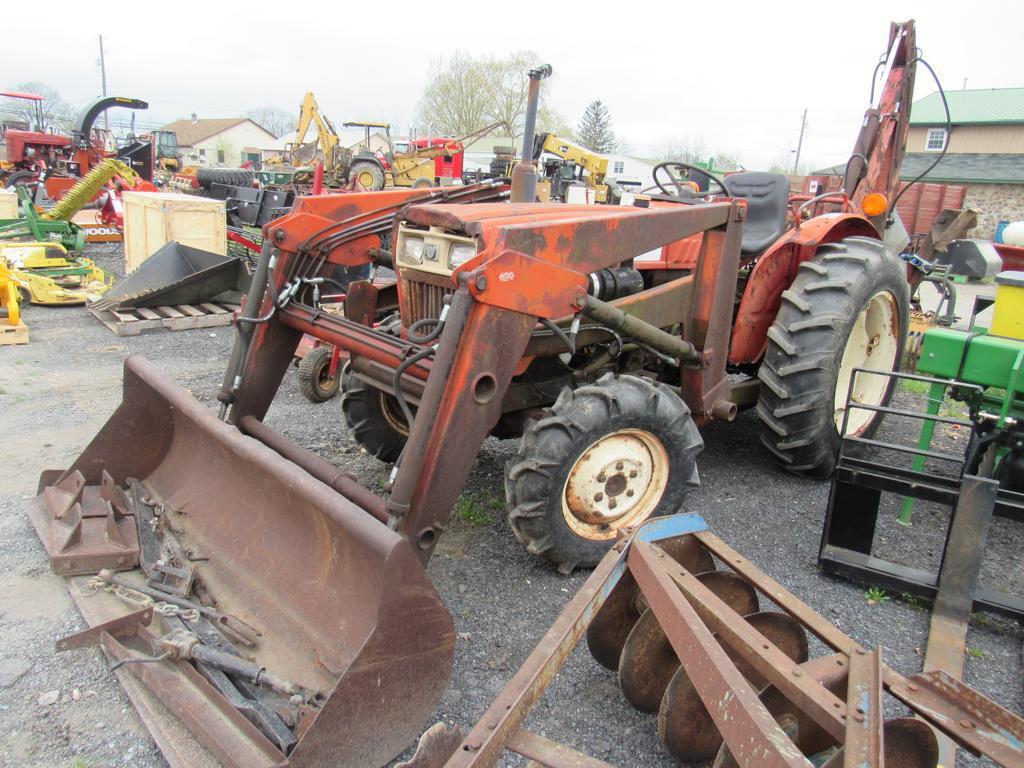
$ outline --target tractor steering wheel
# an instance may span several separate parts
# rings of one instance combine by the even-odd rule
[[[683,199],[690,199],[704,196],[710,193],[692,190],[693,181],[676,172],[681,170],[697,172],[705,176],[719,187],[719,191],[714,194],[729,194],[724,182],[718,177],[706,170],[697,166],[677,161],[665,161],[655,166],[652,172],[652,176],[658,189],[664,194]],[[667,185],[659,176],[660,172],[667,177]]]

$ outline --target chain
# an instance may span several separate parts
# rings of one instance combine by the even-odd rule
[[[94,590],[88,594],[95,594],[101,589],[111,594],[127,604],[140,608],[152,607],[155,612],[167,618],[180,618],[187,622],[195,622],[199,620],[200,614],[196,608],[185,608],[162,601],[157,601],[144,593],[116,584],[109,584],[94,576],[87,585]]]

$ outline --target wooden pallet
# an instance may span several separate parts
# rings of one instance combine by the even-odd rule
[[[16,325],[11,325],[5,321],[0,321],[0,345],[28,344],[29,340],[29,331],[27,326],[23,322]]]
[[[163,329],[175,331],[223,326],[232,324],[233,313],[239,310],[239,305],[219,302],[190,305],[160,306],[149,308],[136,308],[100,309],[89,307],[89,312],[118,336],[134,336],[148,330]]]

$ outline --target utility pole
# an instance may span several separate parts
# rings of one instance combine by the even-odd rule
[[[107,96],[106,76],[105,69],[105,63],[103,43],[103,37],[100,33],[99,38],[100,64],[101,72],[102,94],[103,98]],[[105,110],[104,112],[105,130],[109,133],[109,112]]]
[[[800,134],[797,147],[796,152],[793,170],[795,176],[798,172],[799,163],[805,129],[806,125],[807,109],[805,108],[802,118]]]

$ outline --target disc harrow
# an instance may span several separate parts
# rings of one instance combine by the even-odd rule
[[[403,768],[449,768],[496,765],[507,750],[542,765],[608,766],[583,753],[526,730],[522,723],[585,633],[591,654],[601,665],[617,673],[624,698],[636,708],[657,715],[658,732],[667,751],[685,765],[713,760],[715,768],[865,767],[938,768],[940,734],[1004,767],[1024,764],[1024,720],[940,671],[906,677],[885,665],[880,648],[869,652],[710,532],[701,517],[691,514],[657,518],[629,532],[606,556],[467,737],[439,725],[425,732],[416,755]],[[907,706],[916,716],[885,719],[885,693]],[[809,636],[815,636],[830,652],[809,658]]]

